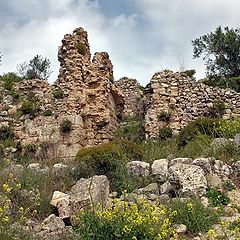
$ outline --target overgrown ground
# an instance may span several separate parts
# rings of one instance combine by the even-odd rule
[[[177,137],[159,137],[161,139],[145,141],[141,119],[127,119],[121,129],[115,133],[115,140],[109,143],[90,148],[86,148],[79,151],[74,161],[70,163],[64,172],[57,172],[53,170],[52,165],[60,160],[51,158],[43,154],[41,159],[35,157],[34,150],[37,146],[28,146],[26,154],[21,154],[13,160],[1,154],[1,163],[0,186],[1,195],[0,202],[0,239],[33,239],[32,236],[23,235],[23,231],[18,232],[13,226],[16,222],[24,225],[27,219],[41,221],[56,210],[49,205],[53,192],[57,190],[66,192],[82,177],[89,177],[99,174],[107,175],[111,184],[111,190],[117,192],[119,196],[127,192],[131,192],[135,189],[148,185],[153,179],[134,178],[127,173],[126,162],[137,160],[151,163],[157,159],[165,158],[188,157],[193,159],[199,157],[213,157],[229,164],[240,160],[240,151],[231,140],[221,145],[211,145],[213,139],[217,137],[233,138],[236,133],[240,133],[240,120],[222,120],[205,118],[191,123],[183,129]],[[153,206],[146,201],[137,202],[132,205],[116,200],[115,207],[103,210],[97,209],[92,212],[81,211],[73,227],[75,234],[72,238],[77,240],[102,239],[177,239],[175,224],[183,224],[187,226],[187,233],[179,239],[190,239],[200,233],[207,234],[209,239],[229,239],[230,234],[239,234],[240,224],[239,220],[228,223],[224,223],[219,220],[221,216],[225,215],[225,206],[230,202],[224,191],[220,192],[215,189],[208,189],[207,195],[211,204],[206,208],[199,199],[190,199],[184,202],[175,200],[166,205],[159,203]],[[12,144],[18,145],[20,152],[20,144],[14,141],[11,129],[0,128],[0,135],[2,148]],[[43,167],[50,169],[37,174],[27,167],[31,162],[40,162]],[[224,238],[218,237],[216,232],[212,228],[212,224],[220,223],[226,233]],[[22,165],[23,169],[11,168],[13,163]],[[232,205],[233,215],[238,213],[239,209]],[[236,187],[239,185],[239,179],[234,179]],[[230,184],[226,184],[229,190]]]

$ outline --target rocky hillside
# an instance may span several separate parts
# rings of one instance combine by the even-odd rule
[[[87,33],[83,28],[77,28],[70,34],[65,35],[58,53],[60,68],[57,81],[51,85],[46,81],[38,79],[28,80],[20,79],[15,75],[10,74],[1,77],[0,88],[0,239],[36,239],[111,240],[130,239],[134,240],[177,239],[240,239],[240,119],[240,94],[233,91],[210,87],[194,80],[188,71],[175,73],[167,70],[154,74],[150,82],[144,89],[136,79],[123,78],[114,82],[113,73],[113,66],[107,52],[95,53],[91,59]]]

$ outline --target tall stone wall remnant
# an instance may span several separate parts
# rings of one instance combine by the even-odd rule
[[[116,86],[123,92],[124,98],[124,103],[123,116],[126,117],[142,117],[144,113],[144,93],[142,88],[140,84],[136,79],[132,79],[125,77],[123,77],[116,82]]]
[[[210,87],[200,82],[194,81],[189,77],[182,73],[174,73],[171,71],[165,71],[154,74],[150,82],[145,89],[146,95],[146,101],[145,130],[148,138],[158,138],[159,134],[159,130],[167,125],[169,127],[176,133],[191,121],[203,116],[214,103],[214,101],[219,100],[224,102],[226,110],[223,118],[229,119],[240,115],[240,94],[232,90]],[[168,125],[158,117],[163,113],[169,113],[170,119]]]
[[[19,110],[25,99],[35,99],[39,108],[35,116],[31,118],[28,114],[21,116],[20,120],[10,120],[15,122],[15,129],[17,138],[25,145],[30,143],[39,145],[44,142],[49,142],[55,146],[56,155],[66,159],[75,157],[76,153],[81,147],[92,146],[101,143],[107,142],[112,138],[113,132],[119,127],[119,118],[122,113],[123,107],[123,95],[111,81],[113,74],[113,67],[107,52],[99,52],[95,53],[92,60],[88,41],[87,32],[82,28],[77,28],[70,34],[65,35],[58,53],[58,58],[60,62],[60,69],[58,79],[54,84],[50,86],[47,81],[37,80],[25,80],[17,83],[15,90],[20,93],[22,101],[14,107]],[[72,123],[71,131],[67,134],[63,134],[59,131],[61,123],[67,119]],[[45,111],[49,111],[52,113],[45,116]]]

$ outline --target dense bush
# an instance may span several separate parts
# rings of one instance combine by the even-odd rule
[[[3,141],[9,139],[13,139],[14,137],[14,133],[13,129],[9,126],[1,126],[0,129],[0,141]]]
[[[52,116],[52,111],[48,109],[49,110],[47,110],[43,112],[43,116]]]
[[[84,43],[80,42],[76,44],[76,48],[78,52],[79,53],[84,56],[86,54],[87,50],[86,45]]]
[[[57,89],[53,91],[53,97],[56,99],[62,99],[64,96],[64,92],[61,90]]]
[[[172,138],[173,134],[173,132],[171,128],[167,127],[165,128],[161,128],[159,131],[159,137],[161,140],[165,140],[171,138]]]
[[[217,119],[204,118],[200,118],[196,120],[191,122],[181,130],[177,138],[177,142],[178,146],[185,146],[189,142],[195,137],[199,134],[204,134],[213,137],[217,137],[221,136],[221,132],[219,130],[220,121]]]
[[[69,133],[72,129],[72,122],[70,120],[66,119],[62,121],[60,125],[60,133],[64,134]]]
[[[160,112],[158,115],[158,120],[164,122],[169,123],[170,122],[171,114],[168,112],[162,111],[164,112]]]
[[[83,211],[81,212],[78,220],[80,224],[74,227],[75,233],[79,235],[80,239],[89,240],[93,239],[98,240],[119,240],[126,239],[138,240],[142,239],[147,240],[160,239],[162,240],[177,239],[177,234],[175,234],[175,230],[173,224],[173,219],[176,213],[171,211],[162,205],[152,205],[147,201],[139,200],[129,205],[128,202],[116,200],[113,208],[112,206],[104,210],[96,210],[91,212]]]
[[[216,223],[219,217],[219,215],[215,210],[208,207],[204,207],[200,200],[195,199],[197,200],[191,199],[193,200],[181,201],[180,200],[172,202],[171,207],[172,209],[177,211],[177,215],[175,216],[174,221],[177,224],[183,224],[187,226],[188,231],[194,234],[207,232],[212,226],[212,225]]]
[[[34,117],[35,116],[37,112],[39,112],[40,109],[38,103],[36,101],[30,100],[25,100],[27,101],[23,102],[21,107],[20,110],[23,114],[29,114]]]
[[[141,142],[142,141],[145,139],[145,134],[142,120],[141,119],[129,118],[130,119],[125,119],[122,121],[126,124],[114,133],[116,134],[114,134],[116,138],[127,139],[129,140]]]
[[[229,138],[234,138],[234,136],[238,133],[240,133],[240,119],[233,119],[229,120],[223,120],[219,121],[219,122],[218,126],[217,131],[221,132],[224,137]]]
[[[224,115],[225,111],[225,105],[223,101],[219,100],[215,100],[212,107],[209,107],[208,110],[205,114],[206,117],[213,118],[220,118]]]
[[[196,136],[192,139],[192,140],[188,142],[186,146],[180,151],[179,155],[183,157],[188,157],[193,158],[193,159],[198,157],[203,156],[203,155],[209,147],[212,141],[211,137],[207,136],[209,135],[200,134]]]
[[[216,79],[206,79],[202,82],[205,84],[210,86],[224,88],[224,89],[229,88],[237,92],[240,92],[240,77],[233,77],[227,78],[221,77],[223,78],[218,78],[216,82]]]
[[[194,76],[196,72],[196,70],[194,69],[190,69],[192,70],[186,70],[181,72],[181,74],[187,76],[191,78],[194,78]]]
[[[227,205],[230,201],[229,197],[214,188],[209,187],[207,191],[206,196],[207,197],[209,198],[210,202],[214,207],[218,207],[223,205]]]
[[[76,155],[77,173],[80,177],[89,177],[95,175],[106,175],[110,180],[113,190],[123,190],[127,187],[126,176],[127,172],[126,167],[127,159],[124,155],[120,147],[113,143],[106,143],[92,147],[80,149]]]
[[[136,160],[141,161],[143,158],[144,151],[142,146],[130,140],[122,139],[124,140],[117,140],[113,142],[122,150],[124,155],[126,156],[129,161],[133,161]]]
[[[10,73],[4,74],[4,75],[0,77],[0,82],[1,80],[4,84],[4,86],[7,90],[11,91],[12,90],[15,83],[21,81],[22,79],[22,78],[18,76],[14,73],[12,72],[8,72]]]

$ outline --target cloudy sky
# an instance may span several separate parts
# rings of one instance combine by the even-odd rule
[[[234,0],[0,0],[0,51],[4,57],[0,69],[0,74],[11,71],[16,71],[16,65],[33,58],[37,53],[50,59],[53,72],[49,80],[51,82],[55,81],[58,75],[59,65],[57,58],[57,51],[64,34],[71,33],[76,27],[83,26],[88,32],[91,52],[102,51],[108,51],[114,67],[114,75],[115,79],[126,76],[138,79],[144,86],[155,72],[167,69],[178,71],[180,66],[186,69],[197,69],[197,78],[204,78],[204,63],[200,60],[193,60],[191,40],[212,31],[218,26],[240,27],[240,0]]]

